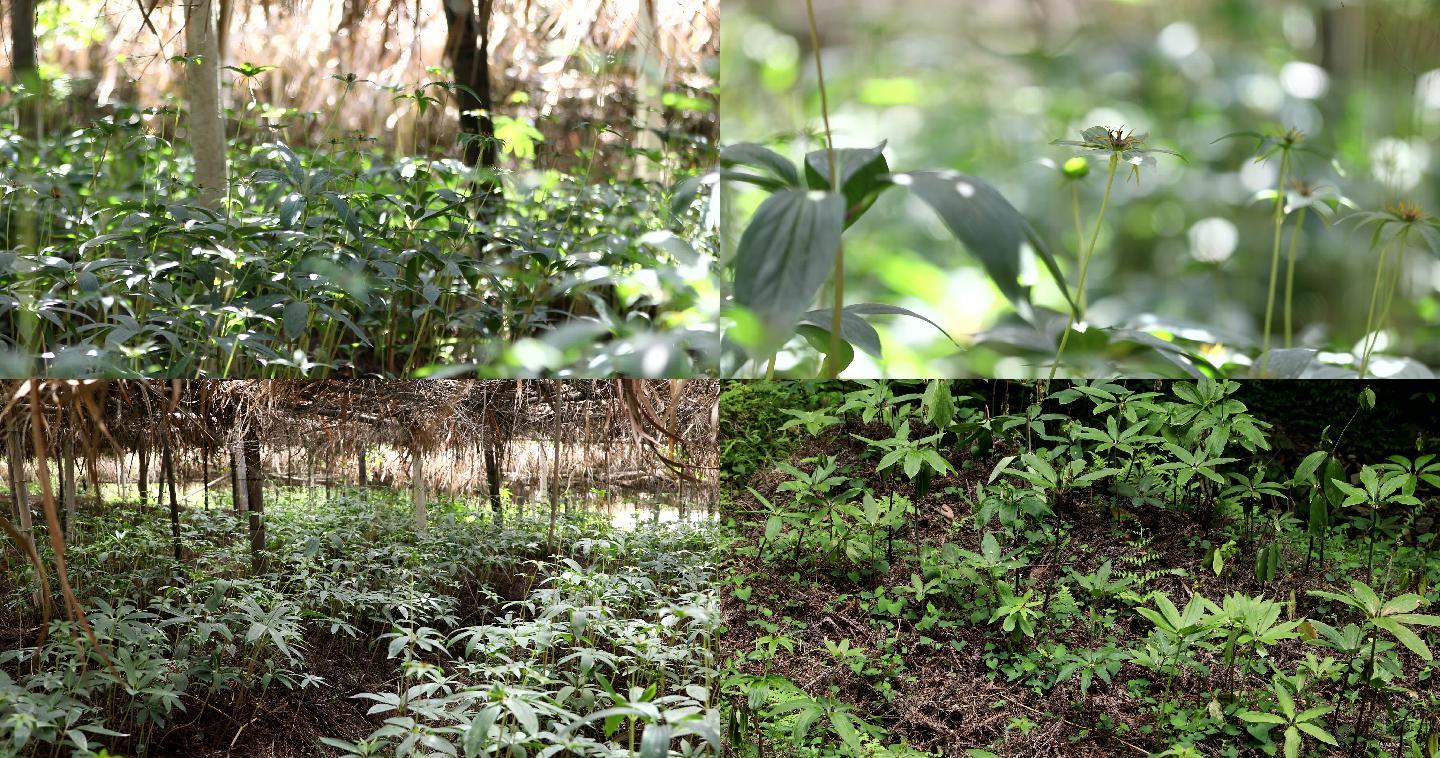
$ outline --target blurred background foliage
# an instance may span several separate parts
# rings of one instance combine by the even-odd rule
[[[1366,211],[1405,199],[1434,214],[1440,205],[1436,167],[1440,126],[1440,5],[1432,0],[948,0],[823,0],[816,9],[837,147],[862,147],[885,141],[892,171],[953,168],[991,181],[1022,211],[1060,257],[1071,288],[1078,277],[1076,225],[1059,165],[1075,153],[1049,144],[1097,124],[1149,132],[1151,145],[1179,150],[1189,161],[1163,159],[1137,182],[1118,182],[1089,276],[1087,321],[1103,326],[1137,320],[1162,338],[1182,341],[1217,364],[1242,364],[1258,352],[1270,264],[1273,206],[1255,197],[1274,185],[1279,161],[1252,161],[1253,140],[1215,141],[1233,131],[1303,129],[1307,145],[1335,158],[1302,155],[1296,177],[1334,189]],[[1050,355],[1011,349],[986,338],[1015,320],[1000,292],[922,203],[892,192],[846,235],[847,300],[901,304],[933,318],[965,345],[960,350],[924,322],[898,318],[879,324],[886,357],[859,355],[846,376],[1043,376]],[[819,97],[802,0],[723,0],[721,127],[724,143],[762,142],[794,158],[822,146]],[[1375,269],[1369,230],[1326,223],[1308,214],[1295,275],[1296,345],[1346,352],[1360,342]],[[1430,366],[1440,365],[1440,260],[1411,251],[1383,351],[1408,356]],[[726,256],[762,195],[732,186],[726,188]],[[1093,373],[1176,373],[1151,358],[1098,355]],[[1103,155],[1079,188],[1087,235],[1104,187]],[[1035,267],[1036,301],[1060,312],[1065,301],[1043,270]],[[800,351],[779,356],[780,372],[814,375],[814,358]]]

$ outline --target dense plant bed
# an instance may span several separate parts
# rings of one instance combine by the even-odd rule
[[[727,392],[721,403],[801,396],[775,457],[752,473],[731,478],[721,497],[735,541],[724,584],[725,724],[734,755],[1141,755],[1362,754],[1429,755],[1440,741],[1440,701],[1434,686],[1439,568],[1435,542],[1440,470],[1429,450],[1383,460],[1358,460],[1348,452],[1344,416],[1297,456],[1272,451],[1270,424],[1235,399],[1236,383],[1120,383],[995,385],[938,382],[792,386],[788,393]],[[1348,417],[1365,416],[1374,406],[1374,394],[1357,383]]]
[[[712,702],[717,602],[711,586],[713,530],[705,524],[648,526],[629,533],[583,512],[559,519],[554,556],[545,551],[549,521],[507,511],[501,527],[462,502],[432,503],[433,522],[426,537],[416,536],[408,501],[386,490],[273,497],[267,508],[269,535],[262,572],[252,572],[243,526],[229,510],[186,510],[183,561],[173,560],[167,524],[128,505],[86,516],[75,526],[67,553],[99,650],[67,622],[53,619],[36,655],[39,621],[33,602],[34,578],[13,554],[0,585],[0,753],[7,755],[618,755],[713,754],[719,750],[718,716]]]

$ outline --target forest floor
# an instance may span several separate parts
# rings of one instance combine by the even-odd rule
[[[890,438],[889,426],[848,421],[811,438],[800,434],[787,462],[806,472],[825,456],[835,456],[838,473],[869,494],[902,494],[915,504],[891,543],[887,562],[871,574],[811,556],[795,562],[788,548],[756,549],[766,541],[765,508],[745,487],[779,505],[792,497],[779,487],[791,477],[771,467],[725,488],[721,506],[739,530],[721,606],[727,631],[721,651],[738,672],[769,683],[771,712],[757,724],[762,737],[782,752],[795,721],[784,701],[817,700],[879,730],[857,726],[873,755],[909,754],[900,745],[937,755],[1143,755],[1165,750],[1198,725],[1221,739],[1206,746],[1205,755],[1228,740],[1231,752],[1246,739],[1209,718],[1219,709],[1253,701],[1250,691],[1268,689],[1271,671],[1294,671],[1321,649],[1294,638],[1269,647],[1255,669],[1229,670],[1219,645],[1197,646],[1193,665],[1178,673],[1167,698],[1164,678],[1128,659],[1128,652],[1145,649],[1153,625],[1132,611],[1159,590],[1181,607],[1193,594],[1219,601],[1228,594],[1262,595],[1287,604],[1286,619],[1302,617],[1317,606],[1306,590],[1344,588],[1346,578],[1363,577],[1363,551],[1353,542],[1333,546],[1325,567],[1307,559],[1305,539],[1285,539],[1279,576],[1262,584],[1241,557],[1217,575],[1209,548],[1226,544],[1244,530],[1233,513],[1192,503],[1182,509],[1116,507],[1099,490],[1062,496],[1054,502],[1045,535],[1002,534],[1006,579],[1020,591],[1033,591],[1042,606],[1033,636],[1006,635],[991,616],[993,610],[925,586],[938,577],[933,558],[953,546],[979,555],[984,550],[971,499],[1003,456],[1025,451],[1003,442],[983,457],[964,451],[947,455],[956,473],[935,476],[924,498],[905,477],[875,474],[876,459],[856,437]],[[1408,676],[1390,682],[1397,699],[1384,705],[1389,712],[1411,709],[1421,723],[1426,718],[1422,694],[1434,669],[1402,651]],[[1091,599],[1076,580],[1109,570],[1125,588]],[[1089,650],[1104,654],[1083,692],[1078,676],[1064,668]],[[1342,683],[1314,682],[1315,694],[1339,703],[1355,696]],[[1332,730],[1346,737],[1359,719],[1349,707],[1343,719],[1330,715]],[[831,755],[810,739],[789,746],[795,755]],[[787,638],[794,649],[772,656],[760,653],[778,637]],[[1252,535],[1239,534],[1235,553],[1248,558],[1256,547]],[[1400,742],[1389,739],[1371,747],[1398,751]],[[1428,570],[1440,576],[1440,561],[1433,561]],[[919,425],[915,437],[934,431]]]
[[[67,550],[73,582],[106,656],[98,656],[57,619],[31,671],[41,618],[32,605],[32,570],[8,552],[0,592],[0,755],[48,755],[62,749],[76,754],[155,756],[295,756],[455,754],[462,742],[478,750],[508,745],[535,752],[553,743],[579,754],[612,755],[626,733],[598,727],[587,713],[605,706],[626,681],[644,686],[649,671],[665,672],[647,696],[676,742],[719,738],[706,707],[708,643],[718,612],[706,612],[711,530],[704,524],[673,524],[618,531],[603,517],[582,512],[559,517],[554,556],[546,550],[548,521],[507,511],[503,527],[461,502],[431,503],[429,535],[419,539],[404,495],[380,491],[358,495],[341,491],[330,501],[281,496],[266,504],[270,536],[262,572],[251,572],[243,524],[227,510],[187,511],[182,521],[183,561],[175,562],[164,510],[111,504],[102,515],[87,514]],[[493,706],[493,724],[478,735],[472,726]]]

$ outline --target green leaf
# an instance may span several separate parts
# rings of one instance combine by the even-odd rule
[[[825,362],[828,374],[831,362],[838,364],[834,367],[834,373],[838,374],[846,368],[853,362],[855,355],[853,346],[844,338],[842,325],[842,339],[836,344],[832,344],[829,330],[807,323],[800,323],[797,329],[797,333],[802,336],[813,349],[827,357]],[[836,356],[830,356],[832,348],[838,352]]]
[[[937,329],[943,335],[958,347],[959,343],[934,321],[922,315],[904,307],[875,303],[862,303],[844,306],[844,311],[861,315],[904,315],[924,321]]]
[[[1294,477],[1294,481],[1298,483],[1315,483],[1314,475],[1322,463],[1324,463],[1328,456],[1327,452],[1323,450],[1319,450],[1307,455],[1298,468]]]
[[[300,301],[292,301],[285,306],[282,319],[283,330],[287,338],[293,340],[298,338],[306,332],[308,325],[309,308],[307,303]]]
[[[646,726],[642,735],[639,753],[640,758],[664,758],[668,756],[671,738],[671,730],[668,725],[652,723]]]
[[[937,172],[914,172],[892,175],[891,180],[899,186],[906,187],[938,213],[949,230],[981,263],[991,278],[1024,319],[1034,322],[1034,314],[1029,298],[1029,290],[1019,282],[1023,248],[1028,243],[1049,270],[1068,302],[1072,302],[1059,269],[1047,247],[1018,211],[995,189],[982,180],[953,171]]]
[[[879,334],[873,326],[852,311],[843,308],[841,316],[841,336],[843,341],[877,358],[883,358]],[[828,309],[817,309],[805,313],[799,320],[800,325],[808,324],[823,332],[828,343],[832,322],[832,311]]]
[[[839,176],[839,189],[846,201],[846,227],[859,219],[881,193],[893,185],[888,179],[889,167],[883,153],[885,142],[873,148],[844,148],[835,150],[836,165]],[[806,180],[809,187],[816,190],[832,190],[828,151],[823,149],[808,153],[805,162]]]
[[[1242,711],[1237,714],[1239,718],[1245,721],[1253,723],[1284,724],[1288,721],[1279,715],[1267,713],[1248,711]]]
[[[755,143],[740,143],[722,147],[720,155],[722,167],[729,167],[737,165],[758,168],[777,181],[783,187],[798,189],[802,187],[798,171],[793,163],[775,151]]]
[[[830,713],[830,720],[837,734],[847,746],[857,754],[861,752],[862,746],[858,735],[849,716],[839,711]]]
[[[1374,625],[1390,633],[1408,649],[1427,661],[1433,660],[1432,653],[1424,641],[1412,631],[1391,617],[1378,617],[1371,620]]]
[[[830,273],[839,250],[843,223],[843,199],[837,194],[796,190],[781,190],[763,202],[742,235],[735,260],[735,301],[758,315],[770,330],[770,343],[762,352],[767,353],[783,342]]]
[[[1338,746],[1338,742],[1335,737],[1317,725],[1303,721],[1295,723],[1295,727],[1309,734],[1324,743],[1333,746]]]

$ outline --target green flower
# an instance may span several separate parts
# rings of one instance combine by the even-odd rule
[[[1107,152],[1120,161],[1130,164],[1132,169],[1132,177],[1138,181],[1140,167],[1156,165],[1152,153],[1162,153],[1175,156],[1184,160],[1184,156],[1177,152],[1162,148],[1144,147],[1148,134],[1137,134],[1132,131],[1127,133],[1123,128],[1113,129],[1102,126],[1093,126],[1082,131],[1080,141],[1070,140],[1054,140],[1052,144],[1078,147],[1086,150],[1098,152]]]
[[[1418,234],[1433,253],[1440,255],[1440,218],[1430,216],[1418,205],[1403,201],[1399,201],[1385,207],[1382,212],[1360,212],[1351,214],[1344,219],[1358,221],[1356,229],[1362,228],[1369,224],[1375,224],[1376,228],[1372,244],[1379,241],[1387,227],[1396,226],[1395,234],[1402,230],[1408,229]]]

